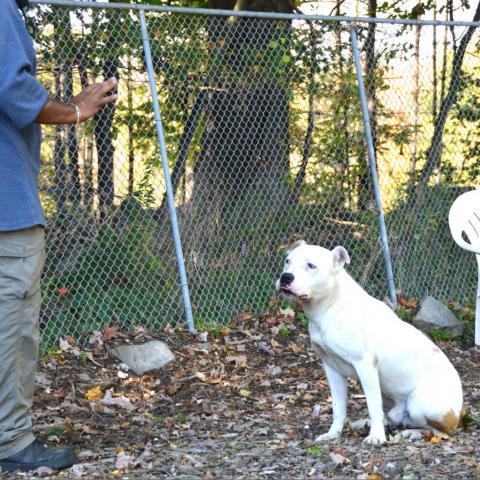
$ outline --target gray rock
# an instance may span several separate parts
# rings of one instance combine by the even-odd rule
[[[427,332],[433,329],[438,329],[443,330],[457,336],[461,336],[463,333],[463,325],[451,311],[445,306],[430,296],[426,296],[421,302],[421,306],[419,311],[413,319],[415,325],[422,330]]]
[[[141,375],[152,370],[161,368],[175,359],[174,355],[166,344],[160,341],[155,340],[138,345],[124,345],[113,349],[112,353],[138,375]]]
[[[83,383],[87,383],[91,382],[92,379],[91,378],[88,374],[84,373],[80,373],[78,377],[78,380]]]
[[[395,463],[391,462],[387,462],[385,465],[384,470],[385,468],[385,472],[391,474],[395,472],[397,468]]]

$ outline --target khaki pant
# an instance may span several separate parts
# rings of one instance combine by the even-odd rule
[[[40,226],[12,232],[0,232],[0,459],[13,455],[29,445],[34,439],[30,414],[33,398],[35,376],[38,353],[39,329],[39,315],[41,302],[40,279],[45,260],[44,232]]]

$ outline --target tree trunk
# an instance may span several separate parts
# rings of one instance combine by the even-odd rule
[[[450,110],[455,103],[460,85],[460,79],[463,62],[467,47],[475,31],[475,27],[469,26],[463,36],[458,47],[455,51],[452,66],[448,91],[446,96],[442,99],[438,114],[434,122],[434,131],[431,142],[426,155],[426,162],[421,174],[418,187],[421,191],[426,187],[432,174],[439,164],[441,155],[443,132]],[[479,1],[472,21],[476,22],[480,20],[480,3]]]
[[[420,83],[420,41],[421,29],[420,25],[415,25],[415,48],[414,55],[415,59],[414,82],[413,100],[414,102],[414,120],[413,143],[413,150],[410,165],[409,184],[411,187],[414,185],[416,168],[418,157],[418,142],[419,120],[419,105]],[[433,44],[434,58],[436,48],[435,31]],[[435,59],[434,61],[434,73],[436,70]]]
[[[433,32],[432,47],[433,51],[432,56],[432,86],[433,90],[432,95],[432,110],[433,122],[437,115],[437,102],[438,104],[437,95],[438,88],[437,73],[437,27],[435,24],[433,27]],[[436,20],[437,18],[437,7],[435,2],[434,6],[433,15],[433,19]]]
[[[61,56],[61,61],[64,85],[63,92],[63,101],[70,102],[73,97],[73,75],[74,51],[74,43],[70,17],[70,13],[68,9],[60,9],[57,14],[59,21],[60,34],[59,35],[58,51]],[[81,190],[79,170],[79,157],[75,125],[66,125],[67,137],[67,148],[69,156],[69,163],[68,167],[69,177],[69,185],[68,198],[71,203],[81,204]]]
[[[128,90],[127,97],[128,119],[129,119],[127,129],[128,127],[128,192],[128,196],[132,196],[134,192],[134,164],[135,160],[134,149],[134,135],[132,122],[133,114],[133,87],[131,75],[131,63],[129,58],[128,67],[128,76],[127,80]]]
[[[67,194],[69,186],[69,181],[67,173],[66,156],[65,129],[65,125],[55,125],[54,165],[55,171],[55,183],[53,189],[53,195],[55,200],[57,213],[57,218],[63,218],[67,209]],[[56,9],[54,17],[55,20],[53,37],[55,49],[54,57],[55,71],[54,69],[55,81],[55,98],[60,101],[64,100],[64,58],[61,56],[65,46],[63,33],[64,31],[64,21],[62,21],[65,14],[61,9]]]
[[[175,197],[181,180],[185,174],[187,157],[191,144],[201,116],[205,108],[208,101],[207,90],[201,90],[196,99],[193,105],[190,113],[186,119],[183,132],[179,142],[179,145],[176,159],[171,176],[172,187]],[[159,211],[162,218],[163,216],[162,212],[166,211],[167,203],[167,197],[165,192]]]
[[[66,203],[67,197],[66,193],[68,184],[67,169],[65,159],[65,129],[63,125],[55,125],[54,165],[55,169],[55,183],[53,188],[57,214],[57,218],[62,218],[66,212]],[[58,100],[62,99],[62,73],[60,67],[55,67],[55,95]]]
[[[95,116],[95,133],[98,163],[98,188],[100,217],[103,218],[114,205],[114,152],[112,127],[115,108],[114,104],[109,104],[102,108]],[[103,70],[105,79],[115,77],[118,79],[118,59],[109,59],[104,61]]]
[[[274,40],[289,38],[290,22],[280,22],[263,19],[231,17],[227,18],[212,18],[209,27],[210,40],[217,43],[216,54],[222,69],[214,73],[214,86],[205,114],[205,130],[202,141],[200,154],[194,169],[193,203],[209,216],[211,222],[239,215],[238,208],[245,213],[244,208],[265,212],[267,208],[275,209],[281,202],[285,202],[289,193],[285,180],[289,167],[289,105],[286,81],[282,75],[272,78],[256,73],[256,58],[269,52],[268,45]],[[263,0],[241,0],[235,5],[229,0],[210,0],[210,7],[241,10],[291,12],[293,6],[287,1],[268,0],[267,6]],[[247,202],[251,202],[249,207],[245,206]]]
[[[310,29],[309,36],[310,60],[308,80],[308,108],[307,127],[302,152],[302,161],[294,183],[293,194],[291,200],[295,202],[298,202],[306,175],[307,168],[312,148],[312,138],[314,129],[315,113],[315,94],[316,90],[315,85],[315,56],[317,39],[316,38],[315,26],[312,22],[308,22],[309,28]]]
[[[371,127],[373,146],[375,156],[376,158],[377,138],[378,131],[376,109],[376,63],[375,42],[376,24],[372,22],[368,24],[368,30],[365,45],[365,54],[366,58],[365,69],[365,87],[368,113]],[[360,166],[360,170],[358,178],[358,205],[361,211],[367,209],[373,196],[373,192],[368,156],[365,147],[365,157]],[[376,17],[377,9],[377,0],[368,0],[368,17]]]

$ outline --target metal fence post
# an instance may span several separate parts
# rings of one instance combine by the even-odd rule
[[[383,210],[379,186],[371,128],[367,104],[361,63],[356,32],[353,23],[350,23],[350,33],[353,53],[356,71],[361,106],[364,123],[367,147],[375,199],[379,213],[379,220],[380,232],[387,277],[387,282],[389,291],[390,299],[394,306],[397,304],[397,300],[394,281],[388,242],[388,238]]]
[[[150,45],[144,10],[140,8],[139,13],[140,24],[146,64],[152,98],[157,135],[161,155],[162,165],[165,180],[169,213],[171,222],[178,268],[188,327],[191,332],[195,331],[189,291],[178,223],[174,201],[174,196],[167,158],[167,152],[161,115],[158,99]]]

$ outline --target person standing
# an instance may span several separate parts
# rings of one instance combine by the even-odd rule
[[[48,447],[33,437],[30,410],[33,402],[34,384],[39,345],[40,279],[45,259],[44,234],[45,221],[37,186],[40,164],[41,124],[77,124],[94,116],[103,106],[116,101],[118,95],[110,93],[116,86],[116,78],[90,85],[68,103],[50,99],[46,90],[35,77],[36,67],[34,46],[19,9],[26,6],[27,0],[0,0],[0,381],[0,470],[5,471],[28,471],[44,466],[57,469],[72,466],[77,460],[74,449]]]

